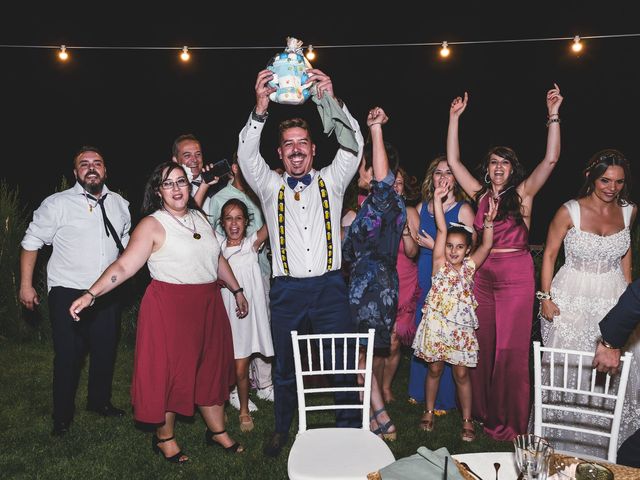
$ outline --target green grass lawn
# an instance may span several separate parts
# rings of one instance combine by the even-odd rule
[[[264,457],[261,452],[262,443],[273,427],[273,404],[251,397],[260,409],[254,414],[255,430],[249,433],[240,433],[236,409],[227,406],[229,433],[246,446],[247,451],[241,455],[229,455],[217,448],[204,446],[204,427],[201,417],[179,419],[176,428],[176,435],[183,449],[192,458],[188,464],[178,467],[153,454],[150,445],[151,431],[135,426],[129,407],[129,390],[133,361],[133,348],[126,346],[120,347],[113,387],[113,404],[128,411],[124,419],[107,419],[85,411],[86,391],[86,367],[83,372],[76,401],[77,412],[69,433],[61,438],[51,437],[51,401],[52,349],[50,344],[32,343],[18,344],[2,339],[0,343],[0,361],[3,367],[0,379],[0,479],[118,479],[122,478],[149,479],[197,478],[208,479],[287,479],[287,447],[276,460]],[[446,446],[452,454],[485,451],[511,451],[511,442],[496,442],[484,435],[479,427],[477,440],[471,444],[460,441],[461,418],[457,411],[436,418],[435,431],[428,433],[418,430],[417,424],[424,406],[408,404],[407,393],[409,351],[403,356],[394,386],[395,402],[388,406],[388,410],[398,429],[398,441],[389,444],[396,458],[412,455],[421,445],[433,449]]]

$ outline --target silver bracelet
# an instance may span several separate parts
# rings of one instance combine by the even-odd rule
[[[83,294],[88,294],[93,298],[88,306],[93,306],[96,300],[97,296],[87,289],[88,290],[84,290]]]
[[[552,298],[550,292],[541,291],[537,291],[536,294],[536,298],[539,300],[551,300]]]

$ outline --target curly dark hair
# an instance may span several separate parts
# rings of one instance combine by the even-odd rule
[[[592,156],[583,172],[585,180],[577,195],[577,199],[587,197],[593,192],[596,180],[602,176],[609,167],[614,166],[618,166],[622,168],[624,173],[624,184],[617,198],[617,203],[622,206],[626,205],[630,203],[630,186],[632,182],[630,163],[621,151],[614,149],[605,149],[596,153]]]
[[[173,170],[180,169],[184,174],[188,178],[184,169],[180,164],[170,160],[157,165],[151,174],[145,186],[143,201],[141,209],[142,216],[147,216],[163,208],[163,203],[159,192],[161,184],[165,181]],[[190,209],[196,210],[206,216],[206,215],[196,203],[192,196],[189,195],[187,206]]]
[[[415,176],[408,175],[408,174],[404,168],[399,165],[395,173],[396,179],[400,174],[404,181],[404,189],[403,196],[405,200],[408,205],[415,205],[415,204],[419,197],[419,190],[417,184],[417,180]]]
[[[482,162],[477,168],[478,173],[482,187],[476,194],[476,203],[491,188],[491,182],[487,182],[488,174],[488,167],[491,160],[491,156],[495,155],[511,162],[512,172],[503,188],[504,193],[501,196],[496,217],[497,221],[503,220],[507,217],[513,217],[517,224],[522,224],[523,220],[521,208],[522,203],[522,199],[517,192],[517,188],[526,176],[526,172],[519,160],[514,150],[509,147],[503,146],[497,146],[490,149],[485,156]]]

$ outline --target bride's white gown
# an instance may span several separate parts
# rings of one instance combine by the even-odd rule
[[[551,296],[561,312],[552,322],[542,321],[542,335],[545,346],[588,351],[594,351],[600,337],[599,322],[615,304],[627,285],[621,267],[621,260],[630,246],[630,224],[632,205],[623,206],[625,228],[615,234],[602,236],[580,230],[580,208],[576,199],[563,204],[569,211],[573,223],[564,240],[565,262],[552,281]],[[640,330],[636,329],[626,348],[634,353],[626,394],[618,445],[640,427],[640,370],[638,366],[640,359]],[[556,449],[568,450],[606,458],[606,438],[568,431],[542,431]],[[595,423],[594,417],[564,412],[560,413],[555,412],[544,416],[544,421],[568,423],[588,428]],[[587,401],[585,397],[572,395],[572,402],[583,404]],[[606,408],[607,404],[591,400],[593,408]],[[603,428],[608,428],[609,420],[601,419],[599,425]],[[549,359],[543,358],[543,369],[547,370]],[[562,369],[556,369],[558,381],[561,381]],[[569,382],[575,382],[575,375]]]

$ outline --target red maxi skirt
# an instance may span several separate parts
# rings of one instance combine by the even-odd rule
[[[152,280],[142,299],[138,318],[134,367],[131,391],[134,418],[140,422],[158,424],[165,422],[165,412],[173,412],[186,416],[192,416],[196,405],[202,406],[221,405],[229,398],[230,387],[236,383],[235,366],[231,328],[217,283],[191,285],[173,284]]]

